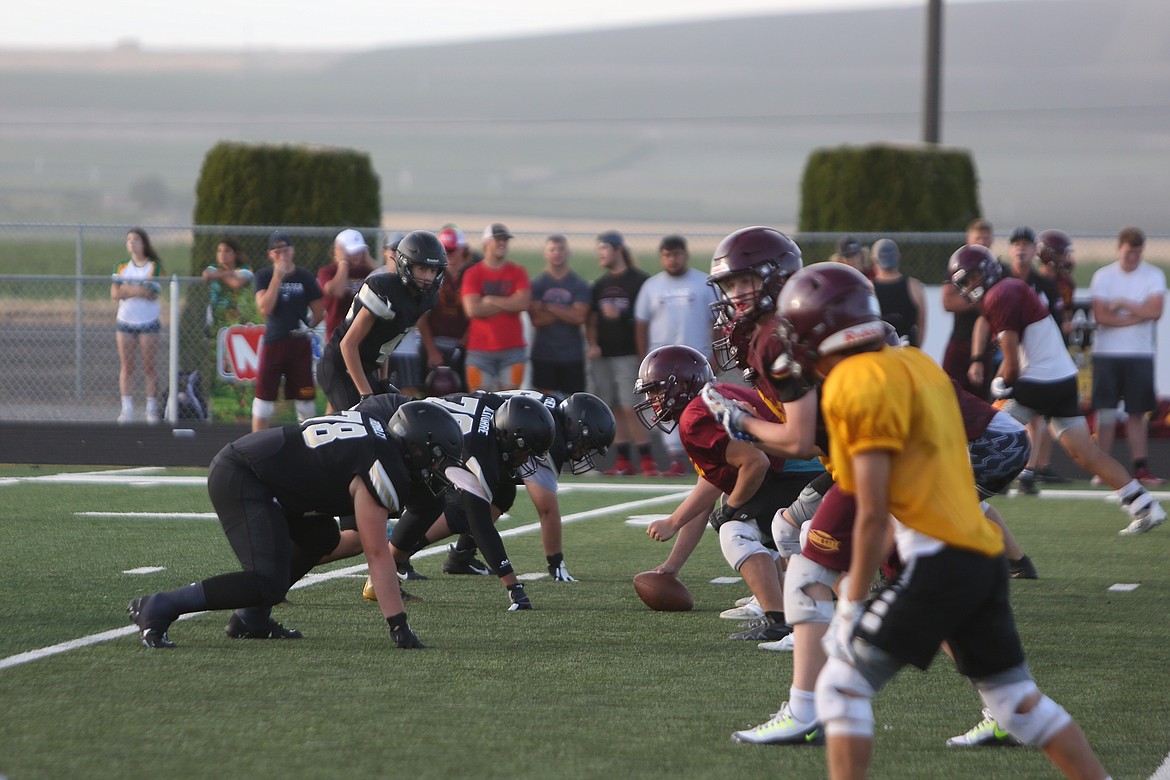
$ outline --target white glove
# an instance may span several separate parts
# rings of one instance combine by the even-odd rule
[[[742,441],[755,442],[757,438],[743,429],[742,422],[745,418],[755,416],[752,410],[740,402],[727,398],[717,391],[712,384],[708,383],[701,391],[700,396],[710,412],[733,439]]]
[[[1008,385],[1002,376],[997,376],[990,382],[990,392],[993,399],[1002,399],[1012,397],[1012,387]]]
[[[852,643],[857,626],[865,612],[865,601],[851,601],[842,597],[837,603],[835,613],[825,634],[822,639],[822,647],[828,655],[856,666],[856,659]]]

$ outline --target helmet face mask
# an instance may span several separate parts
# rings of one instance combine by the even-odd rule
[[[463,435],[458,423],[448,411],[437,406],[423,401],[410,401],[398,408],[388,423],[388,433],[401,446],[407,468],[413,478],[427,488],[433,495],[438,496],[452,486],[445,474],[446,469],[452,467],[463,467],[462,453]]]
[[[570,395],[559,404],[558,410],[564,421],[568,464],[572,474],[579,475],[587,472],[595,467],[594,456],[604,456],[616,436],[616,421],[610,408],[595,395],[582,392]]]
[[[492,422],[503,464],[515,476],[526,479],[535,474],[541,457],[547,453],[555,438],[555,423],[548,408],[533,398],[522,396],[511,396],[495,412]]]
[[[668,345],[651,351],[642,362],[634,389],[635,394],[645,394],[647,398],[635,405],[634,409],[640,421],[647,429],[658,428],[668,433],[674,430],[685,408],[699,393],[703,386],[715,380],[709,363],[705,356],[692,348],[681,345]]]
[[[438,237],[427,231],[418,230],[407,234],[398,244],[395,261],[399,278],[408,289],[421,293],[440,285],[448,263],[446,250]],[[416,268],[429,268],[435,271],[434,279],[419,278],[416,274]]]
[[[749,368],[748,357],[751,341],[757,326],[754,320],[744,317],[733,319],[727,317],[725,306],[721,301],[711,305],[715,315],[715,326],[721,335],[711,343],[717,366],[723,372],[734,368],[745,369]]]

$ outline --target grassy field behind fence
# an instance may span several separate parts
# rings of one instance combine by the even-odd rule
[[[131,471],[65,481],[58,468],[0,467],[3,542],[0,546],[0,774],[11,778],[120,778],[148,773],[178,778],[464,777],[691,778],[824,777],[823,748],[747,747],[730,742],[730,731],[763,721],[787,697],[792,657],[726,639],[735,624],[717,617],[746,587],[711,582],[731,574],[712,539],[705,540],[682,574],[697,599],[692,613],[652,614],[636,599],[629,577],[664,560],[668,547],[650,541],[628,517],[670,511],[684,482],[566,478],[562,501],[567,561],[579,584],[531,581],[532,613],[507,613],[505,592],[494,578],[443,576],[440,555],[422,554],[415,565],[431,579],[409,587],[427,600],[410,608],[412,623],[428,649],[407,653],[393,648],[376,606],[361,600],[360,558],[324,567],[329,578],[294,592],[275,617],[305,632],[301,642],[232,641],[223,636],[224,614],[205,615],[173,625],[174,652],[148,651],[138,645],[123,611],[129,598],[237,567],[215,519],[164,513],[210,513],[201,470],[164,472],[187,480],[156,481],[162,470]],[[1013,601],[1031,665],[1041,686],[1075,715],[1115,778],[1148,778],[1170,751],[1170,673],[1165,662],[1170,611],[1170,530],[1128,540],[1115,536],[1125,521],[1116,506],[1102,500],[999,498],[995,501],[1040,569],[1040,581],[1013,583]],[[956,752],[942,743],[979,720],[980,702],[942,656],[928,672],[906,671],[878,697],[875,778],[1042,778],[1056,775],[1034,748]],[[520,573],[542,574],[545,569],[533,510],[523,493],[500,528],[519,532],[505,540]],[[81,639],[74,649],[36,658],[38,650]],[[1115,583],[1137,584],[1131,592],[1110,591]],[[155,573],[126,574],[141,567],[164,567]]]

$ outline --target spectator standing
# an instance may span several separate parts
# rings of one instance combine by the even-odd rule
[[[332,250],[332,263],[320,268],[317,273],[317,281],[323,294],[325,317],[325,338],[327,342],[347,315],[354,298],[366,278],[376,268],[362,233],[354,229],[346,229],[337,234]]]
[[[126,246],[129,257],[115,267],[111,289],[111,298],[118,302],[116,321],[116,337],[120,361],[119,383],[121,398],[121,412],[117,420],[119,424],[131,422],[134,415],[134,398],[132,384],[139,354],[142,362],[145,396],[146,423],[157,424],[160,418],[157,396],[157,376],[155,359],[160,329],[161,304],[158,298],[162,271],[161,261],[144,229],[136,227],[127,232]]]
[[[520,388],[526,360],[521,313],[527,311],[531,296],[530,282],[525,268],[507,259],[508,242],[514,237],[502,223],[492,223],[485,227],[483,234],[484,259],[464,272],[461,288],[463,310],[469,319],[466,366],[469,389],[494,391]]]
[[[456,391],[468,391],[465,369],[466,345],[469,320],[463,308],[461,290],[463,274],[472,263],[470,249],[462,230],[455,225],[448,225],[439,232],[438,236],[447,253],[448,264],[435,306],[421,318],[417,324],[420,340],[421,360],[427,374],[438,366],[447,366],[458,374],[460,386]]]
[[[532,300],[529,306],[529,314],[534,331],[530,358],[532,386],[541,392],[562,399],[574,393],[585,391],[586,386],[584,337],[582,327],[587,319],[592,301],[592,292],[588,282],[570,269],[567,239],[563,235],[555,234],[547,238],[544,247],[545,271],[532,282]]]
[[[372,273],[391,272],[396,268],[398,247],[401,240],[405,237],[405,233],[401,231],[397,231],[386,234],[383,244],[383,261],[384,265],[376,270]]]
[[[209,303],[207,323],[213,334],[221,328],[244,322],[253,322],[256,317],[254,296],[244,290],[252,283],[254,274],[247,264],[238,241],[230,237],[224,237],[217,244],[214,264],[206,267],[201,276],[208,284]]]
[[[606,272],[594,282],[592,290],[592,307],[587,323],[587,340],[588,380],[591,393],[601,398],[615,414],[617,428],[615,441],[616,459],[614,466],[605,472],[609,476],[633,476],[632,446],[637,445],[642,473],[646,476],[657,476],[658,470],[651,454],[647,431],[639,422],[634,411],[635,396],[633,392],[642,356],[638,352],[634,323],[635,301],[648,275],[635,267],[633,257],[619,232],[612,230],[601,233],[597,238],[597,261]]]
[[[967,300],[948,279],[942,286],[942,298],[943,308],[954,315],[952,331],[945,350],[942,366],[945,372],[959,383],[961,388],[981,399],[989,400],[989,384],[993,363],[991,351],[981,345],[981,351],[972,354],[972,342],[975,325],[980,316],[980,305]],[[993,226],[987,219],[977,218],[968,224],[966,232],[966,245],[978,245],[990,249],[993,241]],[[968,377],[968,369],[973,362],[983,366],[981,383],[973,383]]]
[[[312,369],[312,344],[307,332],[323,320],[324,310],[321,291],[314,274],[295,265],[295,249],[288,234],[275,230],[267,240],[268,255],[272,265],[259,270],[255,276],[256,300],[259,311],[265,318],[265,332],[259,363],[252,417],[252,431],[266,429],[273,414],[283,377],[285,398],[294,401],[298,421],[308,419],[316,414],[316,392]]]
[[[925,338],[926,316],[925,288],[921,281],[904,275],[900,271],[900,249],[892,239],[883,238],[874,243],[871,253],[875,260],[874,276],[872,280],[880,307],[882,319],[891,324],[903,342],[918,348]]]
[[[852,235],[845,235],[838,241],[837,250],[830,260],[849,265],[862,273],[871,281],[874,277],[874,269],[868,258],[861,243],[858,238]]]
[[[1167,278],[1162,270],[1142,260],[1146,237],[1138,227],[1126,227],[1118,234],[1117,261],[1096,271],[1090,284],[1093,312],[1097,327],[1093,345],[1093,382],[1092,403],[1097,415],[1097,444],[1106,453],[1111,451],[1114,440],[1118,403],[1125,402],[1128,444],[1134,465],[1134,476],[1147,486],[1161,485],[1165,481],[1150,472],[1148,465],[1148,416],[1156,407],[1154,368],[1157,322],[1163,314]]]
[[[712,345],[714,338],[712,305],[717,299],[714,288],[707,284],[707,274],[689,267],[689,254],[685,237],[676,234],[665,236],[660,242],[658,255],[663,270],[646,280],[636,298],[634,311],[637,354],[647,355],[652,351],[668,345],[688,346],[703,354],[714,369]],[[671,461],[663,476],[685,476],[690,470],[684,467],[687,457],[678,428],[672,426],[668,433],[663,427],[657,427]]]

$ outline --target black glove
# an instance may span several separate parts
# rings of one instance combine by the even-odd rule
[[[509,597],[512,602],[507,611],[532,610],[533,606],[525,591],[522,583],[518,583],[508,586]]]
[[[397,648],[404,649],[421,649],[425,647],[417,637],[407,623],[405,611],[397,615],[386,618],[391,636]]]
[[[724,504],[713,509],[709,517],[709,523],[714,530],[718,531],[723,524],[735,518],[738,509],[727,504]]]

